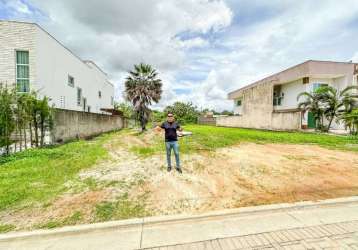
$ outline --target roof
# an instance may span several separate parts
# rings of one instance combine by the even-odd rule
[[[93,65],[101,72],[107,76],[109,75],[101,69],[96,63],[91,60],[83,60],[83,63],[84,61],[87,65],[88,63]]]
[[[276,77],[288,71],[290,71],[300,67],[303,67],[311,62],[318,63],[327,63],[342,64],[357,65],[356,63],[352,62],[338,62],[332,61],[314,60],[308,60],[304,62],[293,66],[274,74],[266,77],[236,90],[228,93],[229,96],[241,91],[247,89],[254,87],[265,82],[270,79],[272,79],[269,81],[273,81],[277,80]]]
[[[82,59],[71,50],[64,45],[52,35],[47,31],[40,25],[34,22],[17,21],[13,20],[1,20],[0,18],[0,22],[5,22],[20,23],[34,25],[36,26],[46,33],[52,38],[61,46],[68,51],[74,56],[78,59],[88,67],[89,67],[88,62],[91,63],[107,77],[108,77],[108,74],[101,69],[97,64],[90,60],[84,60]],[[107,81],[107,83],[108,83],[113,86],[113,85],[111,82]]]
[[[119,110],[112,108],[101,108],[100,110],[105,112],[110,113],[113,115],[123,116],[123,112]]]

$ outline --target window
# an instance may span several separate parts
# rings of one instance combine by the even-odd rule
[[[16,51],[16,79],[17,91],[20,92],[29,92],[30,90],[29,85],[30,81],[29,76],[29,52],[27,51]]]
[[[81,88],[77,88],[77,105],[80,106],[81,106],[82,94],[82,89]]]
[[[100,99],[102,96],[102,95],[101,91],[98,91],[98,95]]]
[[[282,92],[274,92],[273,102],[273,106],[281,106],[282,104],[282,102],[284,98],[284,93]]]
[[[111,95],[111,105],[115,104],[114,103],[114,99]]]
[[[303,84],[305,84],[309,83],[309,77],[304,77],[303,80]]]
[[[65,108],[65,96],[60,96],[60,108]]]
[[[68,76],[68,84],[70,87],[74,87],[75,83],[74,77],[73,77],[69,75]]]
[[[87,105],[87,99],[85,98],[83,98],[83,111],[86,111]]]
[[[88,105],[87,110],[90,114],[91,110],[91,107],[89,106]]]
[[[318,83],[313,83],[313,91],[315,91],[320,88],[323,87],[328,86],[328,84]]]
[[[241,106],[242,104],[242,100],[237,100],[236,104],[237,106]]]

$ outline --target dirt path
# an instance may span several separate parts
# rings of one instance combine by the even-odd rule
[[[97,205],[106,202],[114,202],[124,195],[128,195],[128,199],[136,201],[141,197],[140,202],[151,215],[158,215],[184,213],[198,213],[206,211],[260,204],[322,199],[354,195],[358,195],[358,153],[325,149],[318,146],[306,145],[267,144],[244,143],[210,152],[182,154],[181,158],[184,173],[180,175],[175,171],[168,173],[166,169],[164,152],[147,157],[140,157],[129,149],[134,146],[147,146],[154,139],[155,133],[149,133],[141,139],[132,134],[120,133],[106,146],[111,155],[111,159],[81,173],[78,182],[68,184],[71,190],[44,208],[35,208],[30,210],[16,211],[2,217],[3,223],[13,224],[21,228],[27,228],[38,224],[43,221],[64,220],[72,216],[77,211],[81,214],[81,218],[73,223],[83,223],[94,222],[94,214]]]
[[[121,180],[127,183],[135,182],[136,178],[142,180],[141,184],[130,189],[130,195],[148,194],[146,201],[147,207],[155,214],[194,213],[211,210],[258,204],[311,200],[358,194],[358,154],[354,153],[325,149],[318,146],[302,145],[270,144],[262,144],[246,143],[210,152],[195,153],[182,155],[183,176],[173,171],[167,174],[166,170],[164,153],[146,158],[141,158],[119,146],[114,140],[108,147],[111,151],[115,160],[84,173],[83,176],[109,181]],[[125,139],[126,144],[141,145],[148,143],[153,134],[149,133],[144,141],[127,135]]]

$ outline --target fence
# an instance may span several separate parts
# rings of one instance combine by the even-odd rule
[[[95,136],[102,133],[117,130],[122,128],[126,125],[124,119],[122,116],[91,113],[59,109],[56,109],[54,119],[54,129],[52,134],[52,138],[53,142],[61,142],[70,140],[78,138],[86,138]]]
[[[216,123],[216,118],[214,117],[208,117],[200,116],[198,119],[198,124],[205,125],[214,125],[215,127]]]

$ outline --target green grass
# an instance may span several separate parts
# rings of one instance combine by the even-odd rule
[[[130,149],[130,151],[140,156],[145,157],[153,155],[157,150],[153,147],[134,146],[133,145]]]
[[[201,151],[208,151],[237,144],[244,142],[250,142],[262,144],[267,143],[307,144],[317,145],[331,149],[358,151],[358,138],[350,136],[339,136],[315,133],[293,132],[282,132],[250,129],[234,128],[229,128],[201,125],[184,125],[184,130],[193,132],[193,135],[188,137],[184,137],[179,140],[181,153],[189,153]],[[164,144],[163,140],[155,140],[151,146],[142,147],[140,146],[136,146],[134,152],[141,156],[145,157],[150,156],[156,153],[161,153],[164,149]]]
[[[80,170],[90,167],[99,160],[107,158],[107,152],[102,145],[111,138],[112,134],[106,134],[90,141],[77,141],[55,147],[29,150],[15,154],[9,157],[2,157],[0,160],[0,211],[12,207],[30,206],[35,203],[45,203],[52,198],[66,190],[63,184],[68,181],[72,180],[76,177]]]
[[[190,125],[185,127],[186,130],[194,132],[192,140],[197,144],[193,147],[196,149],[205,149],[209,150],[229,146],[243,142],[266,143],[276,143],[299,144],[312,144],[334,149],[338,149],[358,151],[358,138],[349,136],[339,136],[323,134],[296,132],[285,132],[271,131],[236,128],[229,128],[209,126]]]
[[[115,201],[111,202],[106,201],[96,205],[95,212],[95,221],[100,222],[98,221],[103,221],[123,219],[127,219],[137,217],[141,217],[148,216],[150,213],[146,210],[145,203],[145,197],[139,197],[134,200],[128,198],[128,194],[124,194]]]
[[[42,224],[37,225],[36,228],[43,229],[51,229],[55,228],[60,227],[71,225],[75,225],[79,223],[82,219],[82,213],[78,211],[76,211],[70,216],[62,220],[51,220]]]
[[[0,224],[0,233],[6,233],[12,231],[16,228],[14,225],[4,224]]]

